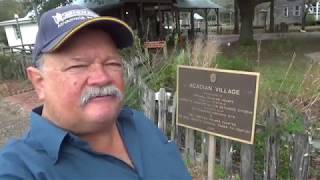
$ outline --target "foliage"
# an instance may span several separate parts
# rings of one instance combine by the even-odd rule
[[[15,56],[12,57],[0,55],[0,80],[20,79],[26,79],[26,75],[24,71],[24,69],[21,63],[22,61],[19,57]]]
[[[316,25],[317,24],[316,20],[315,15],[310,15],[310,14],[306,16],[306,25],[312,26],[310,25]]]
[[[283,114],[285,115],[284,120],[285,120],[282,124],[282,131],[286,133],[291,134],[303,133],[305,128],[304,127],[304,118],[301,113],[296,108],[292,107],[288,106],[290,107],[285,108]]]
[[[2,0],[0,4],[0,21],[10,20],[14,18],[14,14],[18,14],[20,18],[21,17],[25,14],[22,4],[17,1],[11,0]]]
[[[177,66],[180,64],[186,64],[184,63],[188,60],[187,59],[186,55],[183,51],[176,56],[171,57],[166,64],[162,66],[162,68],[158,71],[151,73],[147,81],[148,85],[154,90],[158,90],[162,87],[164,87],[171,90],[175,89],[176,83],[176,74]]]
[[[17,15],[22,16],[24,15],[24,11],[23,6],[19,2],[12,0],[2,0],[0,4],[0,21],[10,20],[14,18],[14,14],[19,14]],[[1,27],[0,30],[0,43],[4,43],[7,44],[6,36],[4,30],[5,29]]]
[[[282,139],[280,140],[279,157],[279,162],[280,166],[278,166],[278,168],[277,175],[278,179],[282,179],[284,180],[289,179],[293,179],[291,171],[291,163],[290,156],[292,151],[291,147],[291,143],[286,140],[287,139]]]
[[[223,167],[220,165],[215,165],[215,178],[218,179],[223,179],[227,177],[227,174]]]
[[[42,10],[41,8],[40,14],[41,14],[51,9],[55,8],[59,6],[63,6],[72,2],[71,0],[48,0],[50,1],[45,1],[42,5]]]
[[[255,147],[255,158],[254,165],[256,173],[262,175],[264,171],[264,163],[261,163],[265,161],[264,157],[266,148],[267,134],[265,133],[256,133],[255,136],[255,143],[254,141]]]
[[[292,39],[279,39],[279,40],[271,42],[271,48],[274,52],[275,53],[280,55],[284,55],[288,52],[292,52],[289,54],[292,54],[297,48],[298,50],[299,43]]]
[[[218,56],[217,59],[217,67],[219,68],[232,70],[236,70],[251,71],[253,70],[253,66],[251,62],[246,59],[240,57],[236,57],[232,59],[227,58],[224,56]]]
[[[6,35],[3,27],[1,30],[0,28],[0,45],[2,43],[6,45],[7,45],[8,42],[7,41]]]
[[[140,100],[139,87],[135,86],[126,86],[124,97],[124,104],[129,107],[132,108],[139,110],[141,109],[140,104]]]

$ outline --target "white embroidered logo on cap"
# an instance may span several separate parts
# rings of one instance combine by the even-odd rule
[[[58,25],[58,28],[66,24],[75,20],[81,20],[94,18],[99,16],[98,15],[91,11],[89,11],[85,9],[75,9],[77,10],[73,10],[67,11],[63,13],[56,13],[56,15],[52,16],[52,17],[57,25]]]

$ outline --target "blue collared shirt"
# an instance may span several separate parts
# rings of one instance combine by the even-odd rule
[[[118,119],[118,128],[134,167],[134,169],[121,160],[113,156],[95,152],[90,148],[89,144],[83,141],[78,137],[56,126],[49,121],[41,117],[42,107],[33,110],[31,114],[31,127],[26,136],[22,139],[11,142],[0,152],[0,179],[28,179],[32,179],[75,180],[101,179],[124,180],[128,179],[133,180],[171,180],[186,180],[191,179],[183,162],[177,147],[174,143],[168,141],[160,131],[141,113],[125,107],[121,112]]]

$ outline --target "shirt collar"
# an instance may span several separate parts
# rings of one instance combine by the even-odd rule
[[[32,110],[30,117],[31,121],[30,136],[34,138],[47,153],[50,159],[52,159],[53,163],[57,163],[59,157],[59,153],[62,145],[66,137],[77,140],[78,138],[59,127],[54,124],[48,120],[41,116],[42,112],[43,106],[40,106]],[[120,132],[125,143],[130,153],[134,152],[134,154],[130,154],[134,157],[139,157],[133,161],[139,162],[141,158],[139,153],[136,152],[139,148],[138,143],[136,140],[130,138],[130,140],[125,136],[132,136],[135,130],[135,124],[128,119],[133,118],[133,113],[131,109],[124,107],[121,111],[118,117],[118,124]],[[140,168],[140,164],[135,164],[141,172],[142,166]],[[130,131],[130,133],[122,133],[125,131]],[[131,128],[128,127],[131,126]]]
[[[47,153],[50,159],[55,163],[58,161],[59,154],[60,148],[65,138],[68,133],[64,130],[58,127],[52,123],[48,120],[41,116],[43,107],[43,105],[32,110],[30,117],[31,117],[31,125],[30,134],[42,147]]]
[[[141,147],[141,145],[138,138],[137,137],[137,128],[135,123],[134,122],[134,118],[136,118],[133,112],[130,108],[125,107],[121,112],[118,118],[118,128],[125,145],[127,149],[129,155],[134,165],[134,166],[138,173],[141,178],[144,176],[142,160]],[[136,119],[139,120],[139,119],[140,118]]]

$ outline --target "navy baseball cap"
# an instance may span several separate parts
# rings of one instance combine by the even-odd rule
[[[111,37],[119,49],[120,49],[132,46],[133,42],[133,32],[131,28],[124,22],[116,18],[112,17],[104,16],[100,16],[87,8],[77,5],[69,5],[53,9],[48,11],[43,14],[40,19],[38,31],[35,44],[33,51],[33,64],[35,64],[41,54],[46,53],[52,52],[56,50],[73,35],[81,29],[92,26],[96,28],[99,28],[109,33]]]

